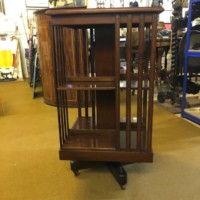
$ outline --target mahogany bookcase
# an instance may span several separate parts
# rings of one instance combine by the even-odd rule
[[[51,16],[50,24],[51,28],[51,37],[53,53],[53,58],[58,116],[60,147],[59,155],[61,160],[71,160],[71,167],[75,174],[78,174],[78,170],[96,162],[104,162],[109,165],[116,179],[123,189],[127,180],[126,173],[122,165],[127,163],[144,162],[153,162],[152,141],[153,99],[154,91],[154,83],[156,56],[156,39],[158,14],[164,10],[160,7],[140,7],[138,8],[112,8],[90,9],[81,8],[79,9],[55,9],[47,10],[46,14]],[[120,60],[120,29],[126,30],[126,66],[122,68]],[[139,43],[137,53],[137,68],[133,68],[133,51],[132,32],[133,28],[139,32]],[[76,47],[72,49],[67,46],[66,37],[66,32],[72,29],[75,33],[74,41],[78,44],[80,39],[82,40],[82,48]],[[68,106],[67,101],[68,96],[71,91],[76,91],[78,97],[83,96],[85,98],[78,98],[78,107],[72,111]],[[71,62],[72,58],[71,55],[74,55],[75,64]],[[80,68],[80,62],[85,66]],[[134,95],[131,94],[134,89]]]

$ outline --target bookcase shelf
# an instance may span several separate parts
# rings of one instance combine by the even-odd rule
[[[99,161],[115,163],[132,162],[153,162],[152,137],[153,99],[156,56],[157,15],[162,12],[164,8],[158,7],[150,7],[148,8],[119,8],[85,9],[51,9],[46,11],[46,15],[50,15],[51,33],[51,38],[52,42],[57,102],[60,145],[60,160],[67,160],[80,161],[78,166],[86,166],[81,161]],[[132,38],[132,28],[137,28],[139,35],[138,58],[137,69],[137,73],[133,73],[132,63],[133,59]],[[120,28],[126,29],[126,70],[120,69]],[[82,42],[82,49],[78,48],[70,48],[62,34],[67,32],[74,32],[74,43]],[[68,104],[68,97],[71,91],[75,91],[77,95],[77,107],[71,115]],[[123,173],[122,177],[126,179],[126,172],[117,170],[116,175],[118,176],[117,180],[123,188],[126,181],[121,182],[119,173]],[[76,164],[72,162],[72,169],[77,175]],[[72,54],[77,63],[70,62]],[[137,90],[133,97],[132,93],[132,89]],[[80,68],[79,60],[82,64]]]
[[[115,86],[113,82],[69,82],[65,85],[62,85],[57,88],[59,90],[114,90],[115,88]]]

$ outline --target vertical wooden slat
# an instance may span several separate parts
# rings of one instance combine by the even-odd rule
[[[60,63],[58,57],[55,55],[59,55],[59,39],[58,41],[59,35],[59,31],[58,26],[54,26],[53,29],[53,33],[54,37],[52,38],[56,38],[54,40],[53,50],[54,48],[54,61],[55,59],[54,65],[56,81],[55,82],[57,94],[57,103],[58,117],[59,125],[60,143],[60,147],[62,147],[64,141],[63,138],[63,129],[62,116],[61,107],[62,109],[61,96],[61,92],[57,90],[58,86],[62,83],[60,81],[63,79],[60,79]]]
[[[131,64],[132,56],[132,15],[128,15],[127,18],[127,53],[126,51],[127,57],[127,61],[126,78],[126,150],[128,151],[130,150],[131,142],[131,70],[132,62]]]
[[[91,71],[91,76],[94,76],[94,71],[95,73],[94,66],[94,32],[93,34],[94,29],[92,27],[90,30],[90,59],[91,67],[90,65]]]
[[[143,111],[142,116],[143,122],[142,120],[143,125],[142,138],[142,150],[145,151],[146,151],[147,147],[147,132],[148,114],[147,116],[148,108],[148,99],[147,101],[149,89],[147,89],[149,86],[149,79],[147,80],[145,80],[144,85],[145,88],[143,92]],[[150,30],[151,28],[150,24],[147,24],[145,27],[145,48],[143,48],[146,50],[144,55],[144,73],[146,77],[148,75],[150,62],[151,53],[154,53],[150,51],[148,51],[145,49],[150,49],[151,45],[151,35]]]
[[[76,76],[80,76],[81,72],[80,63],[80,55],[79,42],[80,44],[79,37],[79,29],[75,28],[77,29],[74,29],[75,39],[75,60]],[[78,90],[77,93],[77,98],[78,116],[80,117],[82,116],[81,107],[82,104],[81,99],[81,91]]]
[[[63,137],[64,142],[68,136],[68,129],[69,127],[68,116],[67,97],[67,91],[62,91],[63,99],[62,105],[63,113],[63,132],[64,130]],[[61,62],[61,66],[62,72],[63,82],[62,84],[66,85],[66,66],[67,68],[66,63],[66,61],[64,53],[65,52],[64,49],[64,35],[63,28],[60,26],[59,34],[60,38],[60,45],[61,55],[60,53],[61,59],[60,57]]]
[[[82,47],[83,63],[83,73],[86,78],[88,75],[88,57],[87,59],[88,55],[88,46],[87,48],[88,43],[87,30],[85,29],[83,29],[81,33],[82,33],[82,43],[83,49]],[[84,96],[85,112],[85,116],[88,117],[88,91],[84,91]]]
[[[115,79],[116,95],[116,119],[115,123],[116,129],[116,148],[119,149],[120,147],[120,105],[119,107],[120,103],[120,18],[118,14],[115,19],[115,73],[116,81]]]
[[[58,91],[58,111],[60,122],[60,129],[61,143],[61,147],[63,143],[64,142],[63,137],[63,131],[62,114],[62,104],[61,93],[62,92]],[[57,56],[56,57],[56,73],[58,74],[56,74],[58,82],[57,83],[56,87],[58,88],[59,85],[62,84],[62,78],[60,76],[60,70],[61,72],[60,65],[60,61]],[[55,26],[55,30],[56,46],[56,54],[54,55],[59,55],[60,54],[59,43],[59,27],[57,26]]]
[[[95,29],[91,28],[90,31],[90,68],[91,76],[93,77],[95,72],[94,65],[94,37],[93,30]],[[96,118],[95,113],[95,91],[91,91],[91,96],[92,112],[92,121],[94,127],[95,125]]]
[[[148,93],[146,87],[143,91],[143,100],[142,104],[143,104],[142,116],[143,122],[142,120],[143,125],[141,126],[143,126],[142,141],[142,150],[145,150],[146,148],[146,142],[147,136],[146,138],[146,133],[147,127],[146,129],[147,114],[147,97]]]
[[[66,75],[65,77],[66,73],[65,59],[64,56],[64,47],[63,34],[63,30],[61,26],[59,28],[59,47],[60,55],[59,53],[60,57],[60,67],[61,71],[60,69],[60,74],[62,82],[61,84],[63,85],[64,84],[65,86],[66,82]]]
[[[150,75],[149,92],[149,101],[148,106],[149,110],[148,115],[148,129],[147,136],[148,142],[147,149],[150,153],[152,150],[152,128],[153,118],[152,120],[153,114],[153,104],[154,88],[154,84],[155,70],[156,52],[156,37],[152,37],[151,42],[151,59],[150,64],[151,62]],[[154,14],[152,16],[152,33],[150,33],[154,36],[156,36],[157,28],[157,16],[158,15]]]
[[[144,15],[141,14],[140,16],[139,29],[139,44],[138,67],[138,77],[137,82],[138,80],[137,97],[137,150],[141,151],[141,146],[142,122],[142,91],[143,73],[143,63],[145,46],[144,43],[145,42],[144,37]]]
[[[144,80],[143,98],[142,116],[142,136],[141,134],[142,151],[146,151],[147,141],[146,130],[147,132],[147,111],[148,113],[147,107],[148,109],[147,105],[148,89],[147,89],[149,85],[149,81],[147,77],[148,75],[148,68],[150,61],[150,56],[151,52],[146,49],[149,49],[150,47],[150,26],[149,24],[145,26],[145,36],[144,51],[144,55],[143,70],[145,79]]]
[[[66,83],[66,79],[65,76],[66,72],[64,64],[64,56],[63,51],[64,53],[63,43],[63,39],[62,28],[63,27],[59,26],[57,28],[57,45],[59,53],[59,57],[57,56],[59,59],[58,63],[59,71],[59,76],[61,81],[62,82],[58,83],[62,85]],[[62,127],[62,142],[63,144],[66,138],[66,117],[65,102],[64,102],[66,99],[63,91],[58,92],[60,93],[60,112]]]

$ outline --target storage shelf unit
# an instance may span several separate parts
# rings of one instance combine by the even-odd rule
[[[160,7],[150,7],[148,8],[118,8],[84,9],[55,9],[47,10],[46,14],[51,16],[51,31],[57,100],[58,117],[60,141],[60,159],[65,160],[92,161],[115,162],[153,162],[152,141],[153,96],[156,54],[156,42],[157,20],[158,14],[164,10]],[[80,52],[76,49],[68,47],[63,34],[67,30],[73,30],[75,33],[81,30],[83,47],[80,51],[82,52],[84,67],[80,68],[78,60]],[[138,64],[137,74],[132,74],[132,28],[138,29],[139,33]],[[120,65],[120,28],[126,29],[126,69],[121,74]],[[85,98],[78,98],[77,112],[70,114],[70,110],[67,104],[68,95],[70,91],[76,91],[78,97],[82,96]],[[70,65],[71,57],[65,52],[71,52],[77,62],[73,69]],[[125,86],[120,87],[120,81],[124,81]],[[134,88],[136,95],[131,95]],[[75,37],[75,43],[80,39]]]
[[[196,60],[197,64],[198,66],[198,64],[200,60],[200,51],[199,46],[198,49],[193,49],[193,47],[191,44],[192,33],[194,36],[194,34],[199,35],[197,39],[193,38],[193,40],[198,40],[200,37],[200,32],[198,31],[195,33],[192,29],[192,22],[195,18],[193,16],[193,11],[195,14],[195,10],[193,10],[196,6],[199,10],[200,6],[200,0],[190,0],[189,8],[188,13],[187,27],[186,40],[185,52],[184,65],[184,74],[183,91],[182,104],[181,113],[182,117],[186,118],[198,124],[200,124],[200,98],[199,100],[199,104],[197,107],[189,108],[186,107],[187,98],[188,78],[189,74],[191,73],[190,70],[189,62],[193,59],[198,59],[199,57],[199,60]],[[200,66],[196,67],[195,68],[195,72],[192,72],[197,76],[200,72]],[[199,14],[198,16],[195,17],[199,17]]]

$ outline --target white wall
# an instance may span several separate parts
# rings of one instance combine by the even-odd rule
[[[7,15],[15,19],[16,18],[18,18],[22,13],[23,12],[25,11],[25,0],[4,0],[5,9],[6,15]]]
[[[28,77],[28,73],[26,65],[25,56],[24,58],[25,52],[25,48],[28,48],[28,44],[27,42],[28,36],[27,17],[26,11],[25,0],[4,0],[5,11],[6,17],[13,21],[16,27],[15,28],[17,29],[14,35],[15,35],[19,38],[20,54],[20,64],[21,62],[20,70],[23,71],[19,74],[19,78],[26,78]]]
[[[13,20],[16,24],[17,28],[19,29],[18,34],[25,37],[26,39],[28,36],[27,18],[26,6],[25,5],[25,0],[4,0],[5,10],[5,12],[6,16]],[[27,45],[27,41],[26,40],[24,44],[25,46]]]

